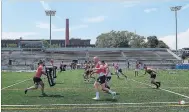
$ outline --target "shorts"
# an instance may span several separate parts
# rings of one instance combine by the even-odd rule
[[[107,76],[106,79],[107,83],[108,82],[111,80],[111,76]]]
[[[42,79],[38,77],[33,77],[34,84],[37,84],[38,85],[41,80],[42,82]]]
[[[135,71],[139,71],[139,69],[135,69]]]
[[[118,69],[118,72],[122,73],[122,69]]]
[[[104,74],[103,76],[99,76],[97,79],[97,82],[101,83],[99,84],[104,84],[106,80],[106,76]]]
[[[151,74],[150,78],[156,79],[154,78],[156,78],[156,74]]]

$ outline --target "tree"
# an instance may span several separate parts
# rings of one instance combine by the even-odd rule
[[[97,37],[96,46],[96,47],[105,48],[119,48],[123,47],[132,48],[168,48],[168,47],[163,41],[159,40],[158,39],[156,36],[151,36],[147,37],[147,41],[146,43],[145,40],[146,38],[143,36],[138,35],[132,32],[124,31],[115,31],[113,30],[107,33],[103,33],[101,34]]]
[[[49,48],[50,46],[51,45],[47,42],[49,41],[43,40],[42,39],[43,43],[43,44],[45,48]]]
[[[159,40],[158,44],[158,48],[169,48],[168,45],[167,45],[161,40]]]
[[[158,46],[159,41],[158,40],[156,36],[151,36],[147,37],[148,42],[147,40],[147,47],[152,48],[157,48]]]

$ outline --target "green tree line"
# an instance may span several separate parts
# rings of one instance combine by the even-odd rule
[[[146,38],[144,36],[138,35],[132,32],[126,31],[115,31],[113,30],[107,33],[103,33],[98,36],[95,45],[97,46],[95,47],[104,48],[124,48],[122,47],[131,48],[169,48],[163,41],[159,40],[158,39],[156,36],[150,36]]]

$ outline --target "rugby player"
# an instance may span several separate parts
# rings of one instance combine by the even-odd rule
[[[138,73],[140,65],[137,61],[136,63],[135,72],[135,77],[138,76]]]
[[[89,79],[91,78],[95,79],[96,78],[91,75],[95,74],[93,72],[93,63],[92,65],[91,61],[87,62],[89,63],[85,62],[85,67],[84,78],[85,82],[87,79],[89,83]]]
[[[123,75],[126,79],[127,77],[127,76],[123,74],[121,67],[120,69],[118,63],[116,64],[113,63],[114,69],[115,69],[115,73],[117,76],[117,78],[119,78],[119,74]]]
[[[27,91],[30,90],[36,90],[39,86],[40,84],[41,88],[41,91],[43,96],[47,96],[46,95],[44,91],[44,86],[45,86],[41,78],[42,74],[46,75],[46,74],[43,70],[43,61],[40,60],[39,63],[39,65],[37,69],[36,73],[33,78],[34,84],[35,85],[30,87],[26,89],[25,90],[25,94],[27,94]]]
[[[155,81],[156,77],[156,72],[150,68],[148,68],[145,64],[144,67],[145,72],[144,76],[147,72],[150,76],[151,80],[151,84],[157,85],[156,86],[157,90],[161,85],[161,82],[159,82]]]
[[[62,72],[64,68],[63,61],[60,63],[60,72]]]
[[[101,86],[103,91],[105,91],[111,94],[112,94],[113,98],[114,99],[116,95],[116,92],[114,92],[111,90],[105,87],[106,78],[105,73],[106,75],[106,68],[100,63],[102,62],[100,62],[98,57],[94,57],[93,60],[94,58],[95,68],[92,69],[96,71],[94,72],[99,75],[97,79],[94,84],[94,85],[96,92],[96,97],[92,99],[97,100],[99,99],[99,93],[98,88],[100,84]]]
[[[88,78],[89,74],[89,69],[90,67],[88,63],[86,62],[88,61],[85,61],[84,66],[84,70],[85,70],[83,75],[84,79],[84,81],[88,80],[89,83],[89,76]]]
[[[106,78],[106,82],[105,87],[109,89],[110,89],[110,86],[111,74],[108,64],[103,61],[101,61],[102,65],[104,66],[106,70],[106,75],[105,73]]]

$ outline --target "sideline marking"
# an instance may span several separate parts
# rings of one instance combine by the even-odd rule
[[[178,93],[168,90],[161,88],[158,89],[171,93],[181,96],[187,98],[189,98],[189,96],[188,96]],[[133,79],[128,79],[138,83],[152,87],[154,87],[154,86],[144,83],[137,81]]]
[[[31,78],[29,79],[27,79],[20,82],[18,82],[9,86],[5,87],[0,90],[2,90],[6,89],[18,84],[22,83],[26,81],[31,80]]]
[[[158,108],[163,107],[161,108],[166,107],[189,107],[189,105],[170,105],[156,106],[141,106],[137,105],[139,106],[124,106],[126,107],[121,106],[111,107],[113,106],[109,107],[98,107],[100,106],[96,107],[60,107],[52,108],[54,107],[48,108],[30,108],[32,107],[28,108],[0,108],[3,110],[56,110],[65,109],[63,110],[68,109],[117,109],[132,108]]]
[[[41,106],[98,106],[113,105],[142,105],[149,104],[147,105],[152,104],[177,104],[180,102],[144,102],[142,103],[100,103],[86,104],[45,104],[31,105],[1,105],[3,108],[3,106],[6,107],[29,107],[32,106],[30,107]],[[188,103],[187,101],[186,103]]]

